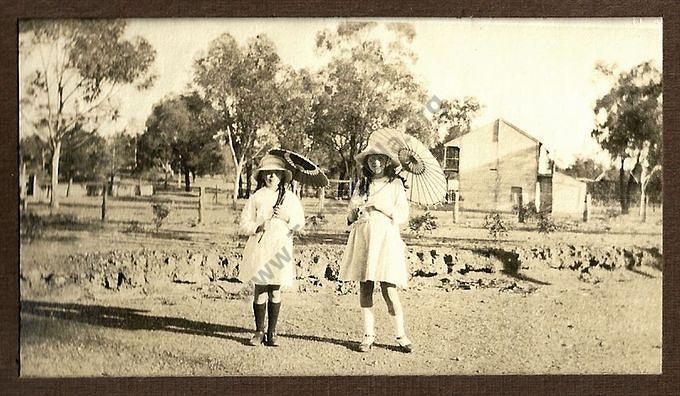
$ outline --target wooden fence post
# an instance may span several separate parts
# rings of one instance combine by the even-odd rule
[[[323,215],[325,211],[325,187],[321,187],[319,190],[319,214]]]
[[[453,198],[453,221],[454,223],[458,223],[459,219],[459,202],[458,191],[453,190],[455,191],[452,192]]]
[[[108,183],[106,180],[103,184],[103,190],[102,194],[103,198],[102,197],[101,214],[101,219],[103,222],[106,221],[107,211],[107,197]]]
[[[583,219],[584,222],[588,222],[590,218],[591,202],[591,195],[590,193],[586,193],[584,206]]]

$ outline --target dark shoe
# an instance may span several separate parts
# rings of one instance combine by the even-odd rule
[[[276,333],[276,328],[280,310],[281,306],[281,303],[274,303],[270,301],[268,304],[268,319],[267,336],[267,340],[266,345],[271,346],[278,346],[277,338]]]
[[[263,344],[265,341],[265,333],[262,331],[256,331],[249,341],[249,345],[253,346],[257,346]]]
[[[268,346],[277,347],[280,345],[278,341],[278,336],[275,334],[268,334],[267,337],[265,344]]]
[[[413,348],[412,349],[412,345],[410,341],[406,336],[401,336],[403,337],[398,337],[396,338],[398,346],[397,347],[400,352],[407,353],[411,353]]]
[[[365,335],[358,349],[361,352],[366,352],[370,350],[375,340],[375,335]]]

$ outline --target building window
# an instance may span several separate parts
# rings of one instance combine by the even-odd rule
[[[458,172],[459,170],[459,147],[446,147],[445,155],[444,168],[446,170]]]

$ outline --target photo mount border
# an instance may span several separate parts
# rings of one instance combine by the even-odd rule
[[[215,393],[228,389],[239,392],[290,394],[309,393],[391,393],[397,390],[406,394],[451,392],[469,394],[505,393],[620,394],[669,394],[678,389],[680,374],[678,328],[680,321],[680,266],[680,211],[674,199],[665,200],[663,220],[663,243],[665,253],[663,283],[663,375],[505,375],[453,376],[262,377],[68,378],[33,379],[19,378],[19,235],[18,139],[18,20],[34,18],[114,18],[233,17],[363,17],[510,18],[663,17],[664,139],[665,154],[678,151],[680,131],[680,7],[672,1],[652,0],[641,2],[632,0],[578,1],[550,0],[512,0],[501,2],[490,0],[445,2],[419,1],[316,1],[310,4],[299,1],[273,1],[253,2],[240,0],[219,4],[213,1],[175,0],[143,3],[131,0],[105,1],[83,0],[65,7],[63,2],[54,0],[28,0],[21,2],[1,1],[2,7],[0,43],[5,59],[0,65],[1,92],[10,93],[0,97],[3,143],[0,147],[0,160],[6,185],[0,191],[0,196],[10,210],[1,211],[0,262],[4,263],[0,278],[0,293],[2,297],[0,348],[3,352],[0,373],[8,393],[43,393],[50,391],[69,393],[96,393],[102,390],[115,394],[162,392],[172,394],[188,392]],[[680,155],[664,155],[664,197],[679,196],[680,188],[676,174],[680,168]]]

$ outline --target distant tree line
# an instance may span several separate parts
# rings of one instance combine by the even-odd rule
[[[271,39],[260,34],[240,44],[227,32],[208,43],[207,50],[194,54],[193,77],[187,90],[167,96],[155,104],[141,131],[127,129],[105,137],[99,131],[119,119],[120,87],[133,86],[141,90],[151,87],[156,77],[153,68],[156,52],[146,40],[139,37],[125,38],[125,20],[32,20],[19,23],[20,65],[35,65],[30,70],[22,69],[22,86],[20,102],[21,160],[26,166],[50,177],[53,192],[60,180],[112,180],[116,174],[141,175],[147,172],[182,175],[187,191],[196,175],[223,174],[234,183],[233,200],[237,198],[240,190],[251,191],[250,176],[257,160],[271,147],[281,146],[315,159],[331,176],[351,181],[357,177],[353,157],[365,147],[372,132],[383,127],[395,127],[421,139],[440,159],[443,155],[443,143],[470,131],[470,123],[483,106],[474,98],[443,98],[435,114],[426,113],[427,91],[412,70],[417,58],[411,49],[416,32],[409,23],[341,22],[335,28],[319,31],[315,37],[316,54],[323,62],[319,70],[295,69],[282,62]],[[595,127],[591,134],[617,165],[616,177],[608,171],[607,180],[617,179],[615,193],[624,214],[638,195],[641,215],[645,215],[647,200],[661,200],[662,128],[662,74],[648,61],[623,72],[599,63],[595,69],[612,87],[594,104]],[[588,159],[581,159],[564,171],[574,176],[593,179],[604,171]],[[612,194],[611,186],[591,184],[603,198]],[[51,207],[58,207],[57,194],[52,194]]]
[[[415,29],[407,23],[342,22],[336,28],[319,31],[315,41],[317,55],[326,62],[319,71],[296,70],[282,62],[272,41],[264,35],[257,35],[241,45],[227,32],[210,42],[206,51],[195,54],[192,83],[187,90],[164,98],[155,105],[141,134],[126,132],[104,138],[97,131],[119,117],[117,88],[130,84],[144,90],[153,84],[155,51],[143,38],[124,39],[125,21],[79,20],[22,22],[20,26],[20,45],[22,56],[46,59],[24,76],[28,87],[22,91],[21,103],[22,129],[34,132],[22,138],[22,160],[51,176],[53,190],[58,180],[96,180],[113,177],[116,173],[139,174],[150,171],[182,174],[186,190],[195,176],[210,174],[228,174],[235,186],[241,186],[245,172],[246,191],[250,191],[250,176],[254,164],[268,149],[277,146],[297,151],[314,159],[332,176],[350,180],[355,178],[354,156],[364,148],[372,132],[383,127],[396,127],[419,138],[431,147],[441,149],[442,142],[468,130],[470,121],[481,106],[474,98],[443,100],[440,113],[428,116],[424,111],[428,98],[424,87],[411,70],[416,58],[410,47],[415,35]],[[52,207],[58,207],[57,194],[52,194]],[[239,195],[235,187],[233,199]]]

